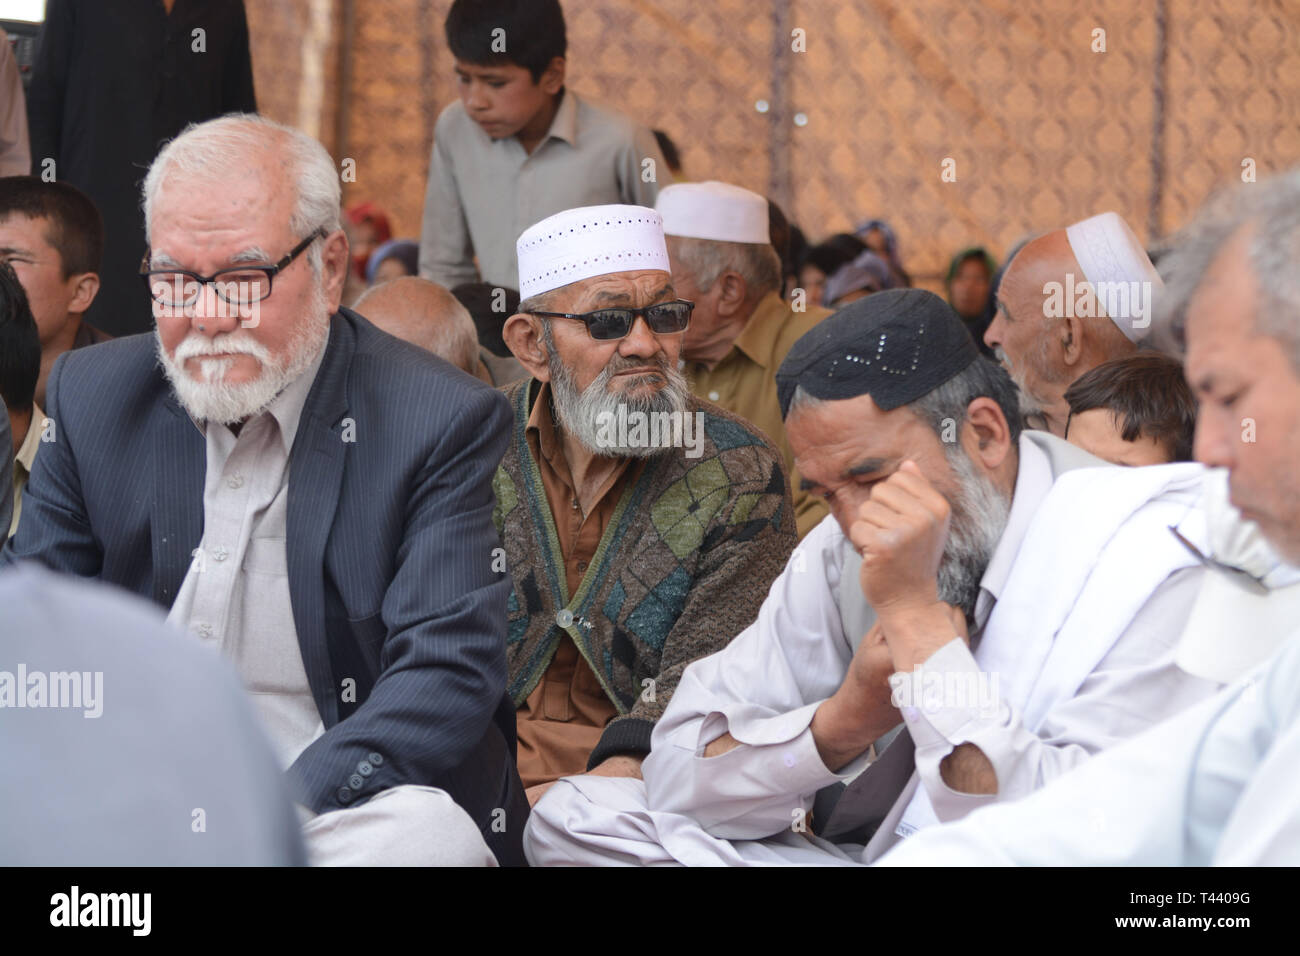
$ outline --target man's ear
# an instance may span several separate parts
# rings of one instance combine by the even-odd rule
[[[722,318],[730,318],[736,315],[742,310],[746,300],[747,290],[746,284],[742,276],[733,271],[726,271],[716,280],[715,285],[718,294],[716,309],[717,315]]]
[[[995,471],[1003,464],[1012,448],[1010,428],[1000,406],[992,398],[980,396],[967,406],[966,419],[962,429],[963,446],[970,460],[982,462],[986,470]]]
[[[72,277],[69,281],[74,283],[73,295],[67,307],[67,312],[80,315],[84,313],[90,306],[95,298],[100,287],[100,279],[96,273],[89,272]]]
[[[564,85],[566,69],[566,58],[557,56],[552,59],[538,81],[539,86],[543,92],[549,95],[556,95]]]
[[[507,319],[503,329],[503,339],[515,357],[533,377],[540,381],[550,381],[549,360],[544,341],[539,317],[523,313],[516,313]]]
[[[323,245],[322,256],[321,282],[332,313],[339,308],[350,265],[349,246],[345,232],[341,228],[320,239]]]
[[[1082,359],[1084,351],[1084,336],[1083,320],[1076,316],[1068,314],[1063,316],[1057,329],[1062,349],[1061,357],[1062,361],[1067,368],[1073,367]]]

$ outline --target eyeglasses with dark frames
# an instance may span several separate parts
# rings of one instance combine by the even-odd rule
[[[675,300],[639,308],[608,308],[585,313],[566,313],[532,310],[529,314],[547,317],[576,320],[584,323],[591,338],[598,341],[621,339],[630,333],[636,318],[640,316],[655,334],[677,334],[687,329],[695,303],[685,300]]]
[[[273,264],[265,266],[241,265],[220,270],[207,277],[191,271],[173,268],[148,269],[152,251],[147,248],[139,271],[154,300],[165,307],[174,308],[192,306],[209,283],[223,301],[236,306],[246,306],[264,300],[271,294],[273,277],[286,268],[316,239],[329,234],[325,227],[320,227],[301,241],[285,256]]]

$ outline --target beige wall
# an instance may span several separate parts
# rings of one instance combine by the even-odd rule
[[[1177,228],[1214,186],[1240,178],[1243,158],[1253,158],[1260,174],[1300,163],[1300,0],[1091,0],[1085,10],[1071,0],[896,0],[568,0],[570,86],[669,132],[681,147],[688,178],[728,180],[771,195],[814,240],[875,215],[891,220],[899,234],[905,263],[917,275],[938,273],[956,248],[979,241],[1000,255],[1021,236],[1109,209],[1120,211],[1143,237]],[[248,3],[259,104],[267,114],[315,132],[337,156],[355,159],[358,181],[345,187],[348,202],[374,199],[390,211],[400,235],[417,235],[434,120],[456,93],[441,24],[451,0],[353,0],[347,82],[342,82],[344,0],[256,0]],[[1154,158],[1157,38],[1164,27],[1163,146]],[[1094,28],[1106,30],[1106,53],[1092,52]],[[941,179],[944,158],[955,160],[956,182]],[[804,30],[806,52],[791,50],[794,29]]]

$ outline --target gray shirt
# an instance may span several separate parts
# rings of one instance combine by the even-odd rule
[[[246,421],[237,438],[227,426],[209,423],[199,426],[206,438],[207,460],[204,495],[204,533],[167,619],[232,659],[285,768],[325,730],[305,672],[294,620],[287,573],[286,531],[289,484],[289,458],[302,410],[324,354],[324,348],[311,366],[280,393],[264,412]]]
[[[32,170],[25,99],[18,65],[13,54],[8,35],[0,29],[0,176],[28,175]]]
[[[518,289],[515,242],[524,229],[549,216],[574,207],[621,203],[653,207],[661,184],[671,183],[671,176],[652,133],[619,113],[587,102],[566,90],[546,136],[529,155],[515,136],[494,140],[467,114],[460,100],[443,110],[435,127],[420,244],[419,275],[449,288],[481,278],[487,283]]]
[[[57,575],[30,561],[0,572],[0,763],[11,771],[0,776],[0,861],[17,866],[227,866],[302,865],[306,862],[292,803],[267,742],[230,667],[170,633],[155,605],[101,583]]]

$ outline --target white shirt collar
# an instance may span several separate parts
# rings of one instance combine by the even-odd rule
[[[981,580],[981,588],[990,592],[994,600],[1000,597],[1016,559],[1018,552],[1035,514],[1052,486],[1054,478],[1048,455],[1022,433],[1018,443],[1019,462],[1016,481],[1006,527]]]

